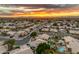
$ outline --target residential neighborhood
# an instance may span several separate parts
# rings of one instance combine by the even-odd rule
[[[79,54],[79,4],[4,4],[0,4],[0,54]],[[42,1],[40,2],[42,3]],[[45,2],[47,2],[46,0]]]
[[[22,20],[17,19],[16,20],[12,19],[6,20],[4,21],[0,20],[0,54],[75,54],[79,53],[79,21],[77,20],[71,20],[71,18],[63,18],[66,19],[70,19],[68,20],[43,20],[45,21],[37,20],[38,21],[34,20],[35,21],[31,20],[23,20],[25,18],[22,18]],[[5,19],[4,17],[3,19]],[[74,19],[76,19],[75,17]]]

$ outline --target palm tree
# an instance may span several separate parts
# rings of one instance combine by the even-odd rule
[[[8,51],[11,51],[12,50],[14,45],[15,45],[15,39],[11,39],[6,41],[5,41],[3,45],[7,45],[8,47]]]

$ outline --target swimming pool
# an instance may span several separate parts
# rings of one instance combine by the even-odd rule
[[[65,50],[65,48],[63,47],[59,47],[58,50],[60,52],[64,52]]]

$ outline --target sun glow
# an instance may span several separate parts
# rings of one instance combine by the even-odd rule
[[[47,13],[47,12],[39,12],[37,13],[37,12],[31,12],[31,13],[14,13],[13,15],[10,16],[9,17],[60,17],[60,16],[79,16],[79,12],[69,12],[68,14],[67,12],[65,13],[65,12],[61,12],[61,13],[55,13],[55,12]],[[8,16],[7,17],[8,17]]]

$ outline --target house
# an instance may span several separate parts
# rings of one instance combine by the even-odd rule
[[[55,29],[51,28],[50,31],[57,32],[57,29]]]
[[[13,36],[17,33],[13,31],[8,31],[7,34],[11,35],[9,36]]]
[[[5,23],[3,27],[4,28],[16,28],[14,23]]]
[[[26,36],[28,33],[25,31],[18,31],[17,33],[19,36],[20,37]]]
[[[30,32],[30,28],[26,28],[26,29],[23,30],[27,32],[29,33]]]
[[[68,48],[71,48],[72,53],[78,53],[79,51],[79,41],[76,39],[70,36],[65,36],[64,39]],[[67,43],[68,43],[68,44],[67,45]]]
[[[69,32],[72,34],[79,34],[79,30],[70,30]]]
[[[37,38],[44,40],[48,40],[50,36],[47,34],[41,34],[40,36],[39,34]]]
[[[10,54],[33,54],[33,51],[32,50],[29,46],[25,45],[21,45],[23,46],[19,46],[21,47],[17,49],[11,51]]]
[[[49,28],[42,28],[41,31],[46,32],[50,31],[49,30]]]
[[[7,46],[2,44],[4,43],[4,41],[0,41],[0,54],[1,54],[7,51]]]
[[[33,41],[29,41],[29,43],[28,44],[32,47],[36,48],[40,43],[44,43],[48,41],[46,41],[38,38],[37,39]]]

